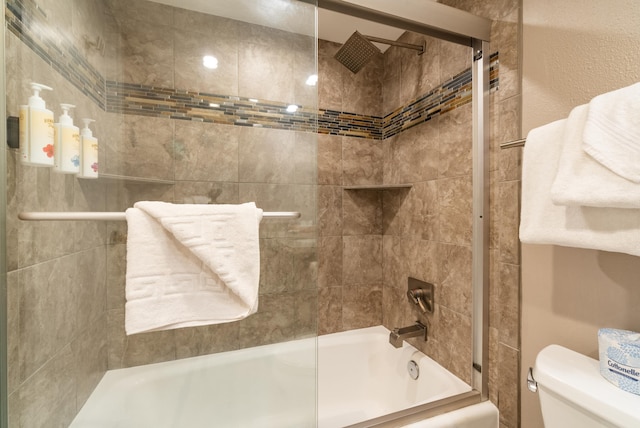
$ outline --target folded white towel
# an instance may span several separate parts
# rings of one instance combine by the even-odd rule
[[[640,256],[640,210],[630,209],[567,206],[555,205],[551,200],[550,191],[558,166],[560,156],[562,139],[566,120],[560,120],[531,131],[527,137],[523,159],[520,240],[525,243],[561,245],[571,247],[586,248],[625,253]]]
[[[595,97],[589,104],[589,112],[583,136],[584,141],[583,149],[596,160],[617,174],[635,183],[640,183],[640,82],[630,86]]]
[[[586,154],[582,148],[583,132],[589,109],[588,104],[574,108],[568,118],[565,126],[562,149],[557,173],[551,189],[551,198],[555,204],[575,206],[576,205],[602,207],[633,208],[640,208],[640,186],[616,174]]]
[[[125,329],[127,334],[236,321],[257,311],[260,262],[259,257],[258,231],[262,213],[253,203],[237,205],[205,205],[173,204],[161,202],[139,202],[126,211],[128,226],[126,284]]]

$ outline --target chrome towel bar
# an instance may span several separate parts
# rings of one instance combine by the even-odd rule
[[[509,141],[511,142],[502,143],[500,146],[501,149],[513,148],[514,147],[522,147],[525,145],[526,139],[517,139],[519,140]]]
[[[126,217],[124,212],[22,212],[17,215],[19,219],[27,221],[125,221]],[[293,219],[298,218],[302,215],[298,212],[263,212],[263,218],[276,219]]]

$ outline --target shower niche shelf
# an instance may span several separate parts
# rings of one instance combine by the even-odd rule
[[[131,182],[146,183],[151,184],[172,185],[176,184],[174,180],[168,180],[152,178],[141,177],[118,175],[114,174],[100,173],[97,180],[103,179],[101,180],[113,181],[118,180]],[[77,178],[82,178],[81,176]]]
[[[394,190],[409,189],[414,185],[410,184],[383,184],[379,185],[365,185],[343,186],[343,190]]]

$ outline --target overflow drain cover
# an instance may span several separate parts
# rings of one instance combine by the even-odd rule
[[[410,360],[407,364],[407,369],[410,376],[413,380],[414,380],[418,379],[419,375],[419,367],[417,363],[413,360]]]

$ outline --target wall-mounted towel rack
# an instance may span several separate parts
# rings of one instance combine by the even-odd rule
[[[22,212],[17,215],[19,219],[27,221],[125,221],[126,217],[124,212]],[[263,218],[276,219],[293,219],[298,218],[302,215],[298,212],[263,212]]]
[[[509,141],[511,142],[502,143],[500,146],[501,149],[513,148],[514,147],[522,147],[525,145],[526,139],[517,139],[519,140]]]

